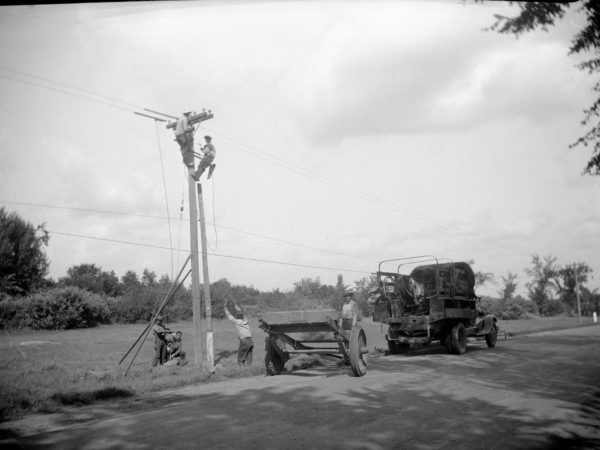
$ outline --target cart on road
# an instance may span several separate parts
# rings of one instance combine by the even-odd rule
[[[309,310],[285,312],[273,312],[265,313],[259,320],[259,327],[267,333],[266,346],[265,366],[269,375],[278,375],[283,371],[285,363],[291,356],[300,354],[317,355],[332,360],[337,361],[339,365],[350,365],[354,375],[358,377],[365,375],[367,368],[367,344],[364,330],[359,326],[355,326],[350,330],[342,329],[338,323],[339,312],[333,309],[326,310]]]

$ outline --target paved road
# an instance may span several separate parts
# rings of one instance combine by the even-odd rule
[[[164,393],[154,403],[87,408],[67,417],[62,428],[12,440],[12,448],[101,449],[109,448],[158,449],[196,448],[201,449],[299,449],[332,448],[389,449],[529,449],[600,448],[600,325],[583,328],[523,336],[499,342],[497,348],[489,349],[484,344],[472,343],[464,356],[447,355],[441,347],[432,346],[410,354],[372,358],[366,376],[359,378],[352,377],[349,369],[332,367],[306,370],[276,377],[259,377],[206,384]]]

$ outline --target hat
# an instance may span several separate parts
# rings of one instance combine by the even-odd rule
[[[348,289],[349,290],[345,290],[343,296],[346,297],[350,297],[354,296],[354,290]]]
[[[205,137],[204,135],[204,138],[210,141],[211,140],[212,140],[211,136],[206,135]]]

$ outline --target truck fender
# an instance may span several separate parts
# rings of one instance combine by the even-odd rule
[[[497,319],[496,316],[490,314],[483,317],[483,318],[477,325],[477,330],[478,328],[477,334],[480,335],[484,335],[489,333],[493,324],[497,323]]]

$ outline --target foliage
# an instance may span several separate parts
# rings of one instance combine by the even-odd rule
[[[498,293],[503,301],[513,298],[514,295],[518,286],[517,282],[516,284],[517,275],[512,273],[509,271],[506,276],[501,276],[502,282],[502,288],[498,292]]]
[[[503,320],[514,320],[524,318],[528,318],[534,316],[535,312],[535,305],[530,301],[520,296],[512,297],[505,300],[503,305],[503,309],[498,317]]]
[[[496,21],[490,28],[501,33],[511,33],[517,35],[540,28],[545,30],[564,17],[567,9],[571,7],[571,3],[541,2],[517,2],[521,13],[515,17],[496,15]],[[586,0],[577,3],[579,10],[585,14],[586,23],[572,39],[569,54],[577,54],[592,53],[593,57],[577,65],[580,70],[593,74],[600,72],[600,3],[596,0]],[[596,98],[594,102],[589,108],[584,110],[584,118],[581,122],[583,126],[592,127],[572,144],[570,148],[580,145],[593,145],[592,155],[583,172],[585,174],[600,175],[600,98]],[[600,93],[600,82],[596,82],[593,90]]]
[[[592,268],[585,263],[575,263],[573,264],[569,264],[558,270],[556,282],[560,298],[568,313],[573,314],[577,312],[577,289],[579,289],[580,301],[581,303],[582,291],[581,287],[589,280],[587,279],[591,276]]]
[[[120,295],[122,291],[122,287],[119,282],[118,278],[113,271],[108,272],[102,271],[102,269],[94,264],[82,264],[70,267],[67,271],[67,276],[59,279],[60,284],[66,286],[74,286],[99,294],[104,294],[108,296],[113,297]]]
[[[525,285],[529,293],[529,297],[534,303],[540,312],[548,309],[544,305],[552,300],[557,288],[555,281],[559,268],[556,263],[557,258],[549,255],[542,259],[539,255],[535,254],[532,257],[532,267],[525,269],[526,274],[533,279]]]
[[[59,329],[82,328],[93,326],[102,323],[109,323],[111,315],[106,300],[99,296],[76,287],[59,287],[44,291],[40,291],[24,299],[8,299],[0,302],[0,327],[24,329]]]
[[[17,213],[7,213],[3,206],[0,210],[0,292],[12,295],[25,295],[35,289],[44,285],[44,278],[47,274],[49,263],[42,247],[48,245],[49,237],[44,224],[35,227],[21,218]]]

